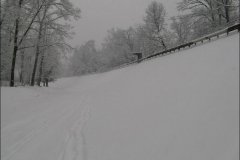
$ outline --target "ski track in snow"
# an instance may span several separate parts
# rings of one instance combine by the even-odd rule
[[[76,122],[70,130],[67,137],[65,144],[65,147],[63,153],[60,157],[59,160],[77,160],[81,159],[83,160],[87,160],[87,149],[86,138],[84,134],[84,128],[90,115],[90,111],[89,107],[85,106],[82,111],[81,114],[80,119],[77,121]]]
[[[39,157],[35,157],[35,160],[40,160],[42,156],[45,157],[45,156],[37,151],[37,148],[45,145],[49,139],[50,143],[54,132],[59,132],[56,134],[61,134],[62,140],[64,137],[68,137],[65,143],[64,147],[60,148],[58,152],[62,154],[58,160],[76,160],[81,158],[79,157],[86,157],[87,153],[85,148],[86,144],[84,137],[83,128],[88,118],[89,114],[89,109],[86,103],[86,97],[83,95],[80,96],[78,103],[72,101],[77,99],[76,96],[71,94],[70,96],[60,96],[58,95],[49,102],[45,103],[35,104],[40,106],[48,105],[47,109],[43,111],[27,117],[15,122],[5,126],[1,130],[2,147],[1,152],[2,152],[1,157],[2,160],[24,160],[31,159],[31,152],[39,155]],[[64,101],[59,102],[60,98],[64,98]],[[46,156],[49,160],[53,158]],[[44,144],[38,143],[40,142]]]

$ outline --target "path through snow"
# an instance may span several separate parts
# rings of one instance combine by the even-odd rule
[[[81,148],[85,148],[82,145],[84,141],[84,134],[82,130],[88,118],[89,110],[86,102],[87,98],[81,93],[67,91],[66,89],[60,88],[53,88],[49,89],[45,88],[2,88],[2,121],[1,136],[2,142],[1,158],[4,160],[52,160],[56,159],[63,160],[74,160],[81,159],[79,154],[82,153]],[[33,92],[30,95],[26,93],[28,97],[27,100],[23,92]],[[23,93],[18,94],[18,89]],[[25,110],[24,111],[20,109],[21,107]],[[6,105],[8,108],[4,109]],[[19,111],[18,114],[14,112]],[[13,113],[14,117],[10,114]]]

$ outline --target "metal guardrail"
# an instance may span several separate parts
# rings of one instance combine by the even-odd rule
[[[213,33],[207,35],[197,39],[195,39],[186,43],[182,44],[172,48],[162,51],[146,57],[142,58],[143,59],[133,61],[119,66],[117,66],[108,70],[104,70],[103,72],[111,71],[117,69],[121,69],[126,67],[130,65],[136,64],[143,61],[151,59],[155,57],[158,57],[166,55],[169,53],[174,52],[177,50],[179,50],[188,47],[190,48],[192,45],[196,45],[199,42],[203,43],[206,40],[211,41],[211,39],[215,37],[219,38],[219,36],[223,34],[227,34],[227,35],[231,32],[236,30],[240,31],[240,23],[236,24],[235,24],[224,29],[222,29]]]
[[[159,55],[164,55],[165,53],[169,53],[173,51],[173,52],[177,50],[179,50],[183,48],[188,47],[190,48],[192,45],[196,45],[199,42],[203,43],[205,39],[206,40],[209,40],[210,42],[211,38],[218,37],[221,35],[226,33],[227,35],[232,31],[238,30],[239,33],[240,29],[240,24],[236,24],[234,25],[219,31],[213,33],[208,35],[191,41],[177,46],[166,50],[161,52],[159,52],[157,53],[144,58],[141,60],[145,60]]]

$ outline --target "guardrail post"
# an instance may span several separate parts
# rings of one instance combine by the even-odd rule
[[[142,57],[142,53],[140,52],[136,52],[138,53],[133,53],[136,57],[137,55],[137,61],[138,63],[141,62]]]
[[[239,33],[240,29],[240,24],[239,24],[232,26],[228,28],[227,29],[227,34],[228,36],[229,32],[236,30],[238,30]]]

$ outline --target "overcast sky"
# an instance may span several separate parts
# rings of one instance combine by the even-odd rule
[[[100,46],[107,34],[107,30],[112,28],[116,28],[127,29],[128,27],[136,25],[143,22],[143,17],[145,13],[146,7],[150,4],[152,0],[70,0],[75,6],[81,8],[81,18],[77,21],[72,21],[71,23],[74,27],[75,36],[70,42],[73,46],[82,44],[89,40],[95,40],[98,47]],[[167,17],[175,16],[177,13],[176,4],[180,0],[156,0],[164,4],[167,12]]]

